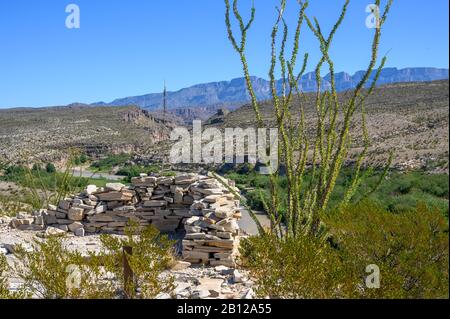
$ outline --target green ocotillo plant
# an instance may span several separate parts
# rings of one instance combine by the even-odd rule
[[[370,60],[367,68],[348,99],[343,103],[338,97],[335,80],[335,68],[329,52],[334,36],[344,20],[350,0],[345,1],[341,11],[329,34],[325,35],[317,19],[307,17],[308,1],[298,1],[298,13],[291,54],[287,57],[286,46],[289,28],[284,18],[287,0],[280,0],[280,4],[277,8],[277,17],[271,33],[271,56],[269,70],[270,87],[273,104],[273,113],[279,132],[278,162],[285,165],[287,184],[287,209],[280,214],[280,196],[277,184],[279,170],[270,173],[270,202],[263,202],[272,223],[271,231],[275,232],[279,237],[294,237],[307,234],[318,236],[323,232],[321,215],[327,207],[341,169],[349,155],[351,143],[351,128],[356,114],[360,114],[363,149],[357,156],[354,175],[339,205],[346,206],[353,197],[363,177],[362,167],[370,142],[366,121],[364,102],[372,92],[386,60],[384,56],[376,69],[381,32],[393,0],[388,1],[381,14],[375,13],[378,24],[373,35]],[[225,0],[225,19],[229,40],[240,58],[247,88],[259,128],[265,125],[251,79],[246,52],[247,34],[255,19],[256,9],[252,7],[249,20],[246,24],[238,8],[238,0],[233,0],[232,7],[229,0]],[[311,136],[305,117],[305,103],[306,95],[302,92],[299,82],[306,69],[308,62],[308,53],[304,55],[301,67],[296,71],[300,45],[300,39],[305,24],[319,42],[320,58],[315,67],[316,92],[314,101],[316,119],[312,128],[315,133]],[[328,68],[331,90],[322,91],[322,81],[321,72],[323,68]],[[232,24],[232,13],[237,23],[240,33],[240,41],[236,38]],[[392,158],[392,153],[380,180],[384,178]],[[311,166],[311,177],[307,181],[306,174],[307,166]],[[281,71],[281,81],[277,82],[276,69]],[[376,0],[375,5],[380,9],[380,0]],[[294,117],[294,108],[300,116]],[[281,42],[279,39],[281,26]]]
[[[55,204],[65,197],[70,194],[79,192],[85,187],[84,183],[88,183],[88,179],[82,179],[81,172],[79,177],[74,175],[75,160],[80,157],[80,150],[74,148],[68,149],[68,158],[62,172],[49,172],[42,170],[42,163],[35,161],[34,165],[31,165],[28,161],[29,156],[25,154],[22,155],[26,164],[23,165],[24,183],[24,190],[29,202],[34,209],[46,208],[50,204]],[[45,177],[49,174],[54,174],[54,179],[48,182]]]

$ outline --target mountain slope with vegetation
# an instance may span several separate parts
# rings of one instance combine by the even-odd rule
[[[173,109],[191,107],[195,108],[200,107],[234,107],[242,105],[249,101],[244,78],[237,78],[230,81],[223,81],[199,84],[173,92],[167,92],[167,104],[169,109]],[[403,69],[391,68],[384,68],[381,73],[377,83],[380,85],[399,82],[418,82],[448,79],[448,69],[428,68],[407,68]],[[154,110],[162,108],[163,93],[153,93],[139,96],[132,96],[124,98],[120,98],[108,103],[102,102],[94,103],[94,105],[107,105],[111,106],[132,105],[136,105],[145,109]],[[363,75],[363,71],[359,71],[352,75],[345,72],[336,73],[336,87],[337,91],[343,91],[354,88]],[[252,77],[252,82],[254,86],[256,95],[259,100],[266,100],[271,98],[270,82],[264,79],[256,77]],[[311,72],[304,75],[299,82],[301,89],[305,92],[311,92],[316,91],[315,73]],[[322,90],[330,89],[331,85],[329,75],[326,75],[322,81]],[[278,80],[276,86],[281,92],[282,80]]]
[[[394,164],[400,168],[418,168],[430,162],[438,163],[441,168],[448,170],[449,140],[449,80],[417,83],[401,83],[386,85],[375,89],[370,97],[366,100],[365,107],[367,113],[368,129],[372,143],[367,159],[371,163],[376,163],[384,160],[391,149],[395,152]],[[206,126],[212,126],[220,128],[247,127],[257,127],[253,109],[249,104],[223,116],[213,118]],[[314,102],[315,93],[306,94],[305,105],[305,120],[310,131],[310,135],[314,133],[313,127],[316,117]],[[267,127],[276,127],[273,109],[270,101],[261,102],[261,113]],[[299,119],[298,100],[294,99],[292,106],[293,119]],[[353,136],[353,150],[358,151],[361,147],[360,136]],[[344,92],[339,94],[340,101],[344,101],[350,96],[349,92]],[[354,125],[360,125],[360,116],[356,115]]]

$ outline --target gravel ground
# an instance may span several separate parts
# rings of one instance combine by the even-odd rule
[[[235,269],[223,266],[211,267],[178,263],[179,268],[165,271],[162,276],[173,275],[175,280],[175,290],[170,294],[161,294],[156,298],[161,299],[168,299],[172,298],[179,299],[249,299],[254,297],[253,284],[245,270],[239,269]],[[11,252],[15,244],[21,244],[31,248],[31,243],[36,239],[41,240],[35,235],[39,232],[33,231],[21,231],[14,229],[8,227],[9,217],[0,217],[0,253],[6,253],[6,257],[9,264],[13,265],[16,259]],[[88,251],[98,251],[100,248],[100,235],[91,235],[83,237],[68,236],[64,240],[65,247],[72,251],[76,250],[86,255]],[[21,285],[20,279],[12,275],[8,278],[11,290],[14,290]],[[178,239],[182,234],[168,234],[173,239]],[[244,225],[251,225],[251,221],[247,223],[244,218]]]

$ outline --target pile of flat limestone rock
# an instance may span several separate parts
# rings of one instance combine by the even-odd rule
[[[133,221],[143,227],[153,225],[162,232],[181,231],[185,230],[186,235],[182,241],[182,256],[184,260],[193,263],[202,263],[214,266],[220,265],[233,266],[240,233],[237,221],[241,217],[239,202],[230,190],[238,191],[233,182],[225,179],[220,182],[213,177],[194,174],[175,176],[148,176],[143,174],[139,177],[133,178],[129,187],[119,183],[110,183],[101,188],[91,185],[78,195],[61,200],[58,206],[49,205],[48,209],[35,212],[31,215],[20,213],[10,223],[11,227],[23,230],[43,230],[43,236],[57,235],[71,232],[78,236],[84,236],[88,234],[105,233],[122,234],[129,221]]]

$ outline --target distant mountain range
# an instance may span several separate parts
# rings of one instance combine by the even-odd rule
[[[244,78],[238,78],[228,81],[214,82],[196,85],[173,92],[167,92],[167,103],[169,109],[192,108],[200,108],[211,107],[215,109],[222,107],[236,108],[249,101],[248,95],[246,91]],[[427,68],[407,68],[403,69],[391,68],[384,68],[381,72],[377,85],[401,82],[421,82],[446,79],[449,78],[449,69]],[[94,103],[93,105],[119,106],[124,105],[136,105],[149,110],[153,111],[161,108],[163,96],[162,93],[153,93],[151,94],[121,98],[117,99],[109,103],[102,102]],[[337,91],[342,91],[353,89],[364,74],[364,71],[358,71],[353,75],[343,72],[335,74]],[[270,87],[270,82],[264,79],[256,77],[252,77],[252,81],[254,86],[256,95],[259,100],[266,100],[271,98]],[[315,74],[312,72],[304,75],[299,82],[301,89],[305,92],[315,91],[316,87]],[[330,89],[330,75],[328,74],[323,79],[321,86],[322,91]],[[280,90],[282,83],[280,79],[277,83],[277,89]]]

